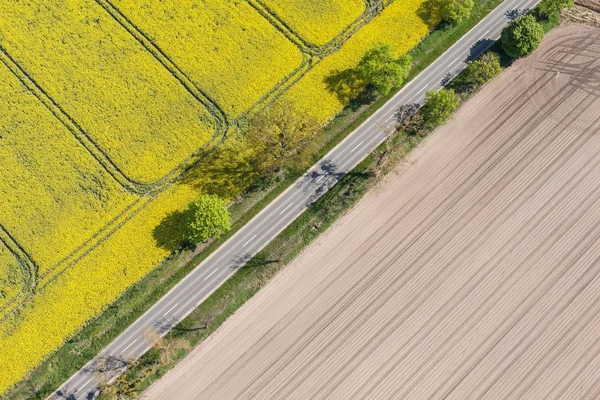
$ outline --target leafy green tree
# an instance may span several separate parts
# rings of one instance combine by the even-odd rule
[[[537,14],[541,17],[547,20],[553,19],[557,19],[560,15],[561,10],[565,8],[572,8],[574,5],[574,0],[544,0],[538,5],[537,10]]]
[[[529,55],[535,51],[538,47],[545,34],[543,27],[532,15],[528,14],[520,17],[516,19],[502,31],[501,40],[503,49],[508,55],[514,59],[520,58]]]
[[[476,88],[480,87],[498,75],[502,70],[500,63],[500,57],[497,53],[489,51],[485,53],[477,59],[468,62],[467,66],[462,76],[462,81],[468,85]]]
[[[460,104],[460,98],[455,93],[453,89],[442,89],[438,91],[431,90],[426,93],[425,98],[425,102],[421,109],[421,112],[426,126],[432,129],[446,123],[452,114],[458,107]]]
[[[389,44],[379,43],[367,51],[355,69],[359,78],[365,82],[374,86],[381,94],[386,95],[390,92],[393,87],[401,85],[408,76],[411,66],[412,60],[410,56],[406,55],[398,57],[394,55],[390,48]]]
[[[317,142],[317,137],[321,127],[317,120],[297,111],[289,102],[280,101],[253,116],[250,120],[250,127],[246,135],[246,143],[253,153],[252,161],[256,170],[262,173],[281,173],[285,167],[298,167],[308,162],[316,150]]]
[[[474,6],[474,0],[446,0],[442,6],[442,19],[447,22],[452,23],[457,23],[469,17]]]
[[[215,195],[202,195],[192,202],[187,209],[186,223],[188,240],[194,243],[204,242],[213,237],[217,237],[231,229],[231,217],[223,199]]]

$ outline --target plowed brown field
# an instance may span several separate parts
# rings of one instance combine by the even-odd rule
[[[368,194],[364,199],[168,375],[151,388],[143,398],[154,399],[402,399],[596,399],[600,397],[600,29],[568,24],[552,31],[536,54],[515,64],[460,109],[454,121],[432,135],[413,155],[400,174],[390,177],[381,190]]]

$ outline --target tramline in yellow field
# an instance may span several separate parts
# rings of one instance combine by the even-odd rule
[[[117,180],[63,122],[67,115],[116,169],[133,182],[151,184],[159,180],[226,127],[250,109],[263,107],[262,98],[268,94],[287,98],[300,109],[324,122],[332,118],[345,104],[327,88],[326,78],[355,65],[369,47],[378,42],[390,43],[398,54],[408,51],[433,27],[418,16],[417,10],[425,0],[395,1],[357,31],[340,48],[324,57],[309,54],[250,4],[239,0],[195,0],[135,3],[129,0],[84,0],[42,3],[25,0],[0,3],[0,52],[7,52],[0,65],[0,105],[5,112],[0,118],[0,228],[5,228],[30,256],[39,276],[34,293],[20,310],[0,322],[0,394],[17,382],[41,361],[168,255],[171,250],[158,244],[153,230],[166,218],[203,192],[216,192],[231,201],[251,183],[253,175],[240,179],[222,173],[239,170],[252,155],[238,143],[231,129],[219,151],[211,154],[193,170],[193,178],[157,187],[147,194],[132,191]],[[360,17],[367,5],[359,0],[296,1],[260,0],[298,36],[316,46],[324,45]],[[0,307],[19,292],[24,283],[17,260],[0,245]],[[39,88],[32,91],[20,80],[32,79]],[[152,54],[144,40],[149,40],[162,54]],[[48,98],[60,109],[61,117],[47,104]],[[6,67],[11,58],[22,72]],[[131,25],[116,21],[115,10]],[[300,79],[288,88],[286,77]],[[192,82],[182,82],[179,72]],[[85,243],[85,251],[73,253]],[[207,97],[197,96],[196,89]]]
[[[9,200],[0,207],[0,220],[2,225],[19,243],[36,263],[40,274],[63,258],[86,238],[92,235],[137,197],[127,193],[119,185],[95,160],[60,122],[4,65],[0,63],[0,107],[3,111],[0,117],[0,130],[3,137],[0,148],[0,177],[0,198]]]
[[[0,29],[0,43],[7,52],[43,89],[99,146],[123,171],[131,179],[145,183],[153,183],[174,168],[191,153],[206,143],[215,132],[213,117],[151,54],[93,0],[70,0],[42,3],[30,0],[0,2],[0,14],[5,20]]]
[[[11,301],[17,297],[25,288],[26,283],[25,278],[20,269],[19,262],[4,244],[1,240],[0,243],[0,316],[3,309],[7,307]]]
[[[112,0],[115,7],[149,37],[187,74],[189,78],[221,107],[228,116],[235,117],[247,110],[281,80],[300,66],[303,58],[299,50],[246,2],[236,2],[217,0],[204,0],[201,7],[195,0],[150,1]],[[182,21],[174,25],[173,21]]]
[[[294,1],[284,0],[256,0],[269,8],[297,33],[301,37],[310,43],[319,46],[324,45],[331,40],[347,26],[351,24],[365,11],[366,5],[364,1],[360,0],[325,0],[320,1],[308,0],[298,0]]]

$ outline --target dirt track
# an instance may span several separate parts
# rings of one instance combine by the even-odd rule
[[[381,190],[374,191],[309,248],[184,361],[144,395],[149,399],[314,399],[323,398],[468,399],[491,398],[538,399],[595,399],[600,397],[600,30],[573,24],[552,31],[536,54],[512,67],[461,109],[455,120],[429,138],[412,156],[400,175],[391,177]]]

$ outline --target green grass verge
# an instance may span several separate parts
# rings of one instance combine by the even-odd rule
[[[291,171],[285,179],[273,185],[266,185],[268,190],[261,189],[250,191],[248,196],[232,208],[241,210],[229,233],[214,241],[194,257],[188,250],[173,254],[139,282],[133,285],[118,299],[49,357],[16,387],[6,393],[5,398],[17,400],[45,398],[123,331],[193,269],[297,179],[305,171]],[[221,323],[255,293],[284,265],[355,203],[366,191],[372,178],[364,172],[372,160],[367,158],[320,200],[313,205],[269,245],[214,293],[173,331],[173,339],[181,342],[176,354],[168,365],[160,367],[155,374],[143,381],[143,388],[170,368],[194,346],[216,329]],[[444,27],[432,32],[409,53],[415,62],[407,82],[423,70],[499,4],[503,0],[476,0],[476,5],[470,18],[457,25]],[[321,150],[313,157],[316,162],[370,116],[397,92],[399,88],[386,96],[379,97],[369,104],[345,109],[323,129]],[[140,365],[144,364],[154,354],[150,351]],[[407,143],[408,149],[417,143]]]

